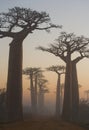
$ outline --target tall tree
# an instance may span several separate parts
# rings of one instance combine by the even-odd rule
[[[85,90],[86,97],[86,101],[89,101],[89,90]]]
[[[38,68],[33,67],[35,68],[29,67],[27,69],[26,67],[23,71],[23,74],[26,75],[28,75],[30,80],[30,84],[31,98],[31,111],[33,115],[37,113],[37,79],[38,75],[37,74],[42,71],[40,70],[42,69]]]
[[[44,94],[49,92],[48,88],[47,87],[48,80],[47,80],[43,78],[39,78],[38,81],[38,88],[39,86],[38,95],[38,109],[41,115],[42,114],[44,113]]]
[[[50,66],[52,67],[48,67],[47,70],[50,71],[56,72],[58,76],[57,82],[56,93],[56,111],[55,114],[57,115],[55,116],[59,118],[61,114],[61,75],[65,73],[65,67],[63,66]]]
[[[61,32],[60,36],[57,38],[55,43],[51,44],[50,45],[48,48],[45,48],[40,46],[37,48],[43,51],[46,51],[55,55],[56,56],[60,57],[66,64],[66,68],[65,83],[64,99],[63,106],[63,110],[62,115],[63,119],[69,120],[73,120],[75,118],[74,116],[75,114],[77,119],[78,114],[79,97],[78,87],[78,85],[77,81],[78,83],[77,76],[76,65],[80,60],[86,57],[88,58],[89,56],[89,50],[87,50],[87,46],[89,43],[89,39],[84,37],[84,36],[77,37],[74,33],[69,33],[69,34],[65,32]],[[76,115],[75,113],[76,111]]]
[[[43,73],[42,75],[43,69],[42,71],[39,67],[36,72],[34,74],[34,83],[35,95],[35,99],[36,109],[38,113],[38,83],[39,79],[44,77]]]
[[[5,121],[6,117],[6,90],[7,89],[3,88],[1,89],[0,90],[0,121]]]
[[[60,107],[61,105],[60,112],[62,116],[63,103],[64,93],[64,84],[63,82],[60,86],[60,105],[61,103]]]
[[[6,90],[7,89],[4,88],[0,89],[0,106],[4,105],[2,104],[5,103],[6,91]]]
[[[9,9],[8,13],[0,13],[0,38],[8,37],[12,38],[12,40],[10,44],[9,59],[8,70],[7,87],[7,104],[8,116],[8,120],[19,120],[23,119],[22,108],[22,58],[22,50],[23,46],[22,44],[24,40],[28,35],[29,34],[33,33],[34,30],[44,30],[49,31],[50,28],[55,28],[60,27],[55,25],[51,23],[50,24],[50,19],[49,15],[45,12],[40,12],[40,13],[34,10],[29,9],[25,8],[15,7],[11,9]]]

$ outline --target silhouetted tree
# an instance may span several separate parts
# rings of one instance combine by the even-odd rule
[[[43,69],[42,71],[39,67],[36,72],[34,74],[34,82],[35,94],[35,98],[36,108],[38,108],[38,81],[39,79],[44,77],[43,73],[42,75]]]
[[[60,86],[60,103],[61,105],[60,112],[62,116],[63,103],[64,93],[64,84],[63,82]]]
[[[61,113],[61,95],[62,97],[61,92],[61,74],[64,74],[65,72],[65,67],[63,66],[50,66],[52,67],[48,67],[47,70],[50,71],[56,72],[58,76],[57,84],[56,91],[56,112],[55,113],[57,117],[60,117]]]
[[[42,71],[40,70],[42,69],[38,68],[33,67],[35,68],[29,67],[25,69],[24,68],[23,73],[24,75],[28,75],[30,80],[30,84],[31,98],[31,108],[32,114],[36,114],[37,112],[37,79],[38,75],[36,75]]]
[[[86,99],[82,99],[80,100],[79,109],[79,121],[82,122],[87,122],[89,119],[89,101],[85,100]],[[87,125],[87,124],[86,123],[86,125]]]
[[[66,64],[66,68],[65,83],[64,99],[63,106],[63,110],[62,115],[63,119],[70,120],[74,120],[75,116],[75,114],[77,119],[78,113],[79,100],[78,83],[77,76],[76,65],[80,60],[86,57],[89,57],[88,52],[89,54],[89,50],[87,50],[86,46],[88,45],[89,41],[89,39],[84,37],[84,36],[77,37],[77,36],[72,33],[67,34],[66,32],[61,32],[60,36],[57,38],[55,43],[51,44],[50,44],[49,48],[47,48],[39,46],[38,49],[43,50],[41,51],[46,51],[55,55],[56,56],[60,57]],[[74,53],[75,55],[73,55]],[[76,51],[76,54],[75,53]]]
[[[47,85],[48,82],[49,81],[43,78],[39,78],[38,81],[38,88],[39,86],[38,95],[38,109],[40,113],[41,114],[45,114],[43,113],[44,111],[44,94],[49,92],[49,91],[46,85]]]
[[[89,101],[89,90],[86,90],[84,91],[86,95],[86,101]]]
[[[15,7],[11,9],[9,9],[8,13],[0,13],[0,38],[8,37],[12,38],[12,40],[10,44],[9,59],[8,71],[7,88],[7,102],[8,116],[8,120],[21,120],[23,119],[22,108],[22,50],[23,46],[22,44],[24,40],[28,35],[29,34],[33,33],[34,30],[44,30],[49,31],[50,28],[55,28],[60,27],[55,25],[51,23],[50,24],[50,19],[49,15],[45,12],[40,12],[40,13],[34,10],[29,9],[25,8]]]
[[[6,90],[7,89],[3,88],[1,89],[0,90],[0,121],[5,121],[6,117]]]
[[[5,88],[1,88],[3,89],[0,89],[0,105],[2,105],[3,104],[5,100],[6,92]]]

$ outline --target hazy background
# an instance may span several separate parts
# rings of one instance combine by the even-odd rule
[[[74,32],[77,35],[83,35],[87,37],[89,37],[89,0],[0,0],[0,12],[4,12],[8,11],[8,8],[12,8],[16,6],[24,7],[39,11],[46,11],[50,16],[52,23],[56,24],[63,25],[63,29],[62,30],[58,29],[52,29],[51,33],[48,33],[44,31],[34,31],[34,33],[29,35],[24,41],[23,46],[23,68],[28,67],[42,67],[42,69],[43,69],[52,65],[66,65],[61,60],[53,55],[49,54],[50,53],[40,51],[35,49],[36,47],[40,45],[43,46],[48,46],[49,44],[54,42],[55,38],[57,38],[59,35],[60,31]],[[2,39],[0,39],[0,88],[5,87],[6,87],[7,77],[8,64],[9,48],[9,44],[11,40],[12,39],[6,38]],[[84,90],[88,90],[89,88],[89,60],[87,59],[83,59],[82,61],[78,63],[77,67],[78,71],[78,76],[79,84],[83,85],[82,86],[82,88],[80,90],[80,97],[85,97]],[[44,74],[49,82],[48,86],[50,90],[50,93],[45,95],[47,104],[50,104],[50,102],[55,100],[55,95],[56,83],[57,77],[55,73],[51,72],[45,72]],[[24,96],[23,101],[25,104],[29,104],[30,102],[30,93],[27,88],[29,88],[29,81],[26,76],[23,76],[23,94]],[[62,77],[62,82],[64,81],[64,77]]]

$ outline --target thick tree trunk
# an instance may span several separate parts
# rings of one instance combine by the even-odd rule
[[[42,91],[40,94],[40,100],[39,104],[41,112],[44,112],[44,93]]]
[[[64,120],[72,120],[72,82],[71,69],[71,62],[70,57],[67,57],[66,69],[65,80],[64,96],[63,106],[62,117]]]
[[[72,61],[72,119],[74,120],[78,119],[79,107],[79,94],[78,81],[77,76],[76,63],[73,63]]]
[[[57,86],[56,91],[56,117],[59,117],[60,115],[60,73],[58,76]]]
[[[61,85],[60,87],[60,115],[62,115],[63,102],[63,94],[62,89],[63,89]]]
[[[32,115],[34,115],[36,110],[35,105],[35,90],[33,84],[33,75],[31,75],[30,78],[30,82],[31,94],[31,109]]]
[[[24,119],[23,118],[22,109],[22,42],[16,41],[18,42],[15,42],[14,39],[10,45],[9,59],[8,72],[7,87],[7,103],[8,119],[9,121],[20,120]]]
[[[34,92],[33,85],[33,75],[31,73],[30,78],[30,89],[31,101],[31,110],[32,112],[33,100],[33,90]]]
[[[39,90],[38,97],[38,104],[39,114],[45,114],[43,113],[44,111],[44,92],[41,91],[43,90]]]
[[[37,113],[37,75],[35,78],[35,110],[36,108],[35,113]]]

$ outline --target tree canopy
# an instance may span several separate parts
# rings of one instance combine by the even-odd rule
[[[46,69],[46,70],[51,71],[53,71],[57,73],[58,74],[64,74],[65,72],[65,66],[59,65],[53,65],[47,68]]]
[[[89,49],[87,49],[87,47],[89,44],[89,38],[87,38],[83,36],[79,36],[79,37],[77,36],[73,33],[71,33],[61,32],[60,36],[56,39],[54,43],[50,44],[48,48],[47,48],[40,46],[36,48],[39,49],[43,51],[46,51],[50,53],[55,54],[53,55],[60,57],[65,63],[67,60],[67,54],[69,53],[71,56],[72,58],[72,53],[73,55],[76,51],[78,53],[77,60],[76,58],[72,60],[75,60],[76,63],[78,59],[79,60],[85,57],[87,57],[88,59],[89,55]]]
[[[32,33],[35,29],[38,30],[45,30],[49,32],[50,30],[48,29],[53,28],[57,28],[57,27],[61,28],[63,26],[58,26],[51,23],[51,18],[50,20],[49,14],[48,14],[45,12],[39,12],[35,10],[33,10],[29,8],[27,9],[28,8],[15,7],[11,9],[8,9],[10,10],[6,13],[0,13],[0,38],[6,37],[10,37],[14,38],[16,33],[18,32],[18,33],[22,31],[22,30],[26,31],[27,29],[28,33]]]

